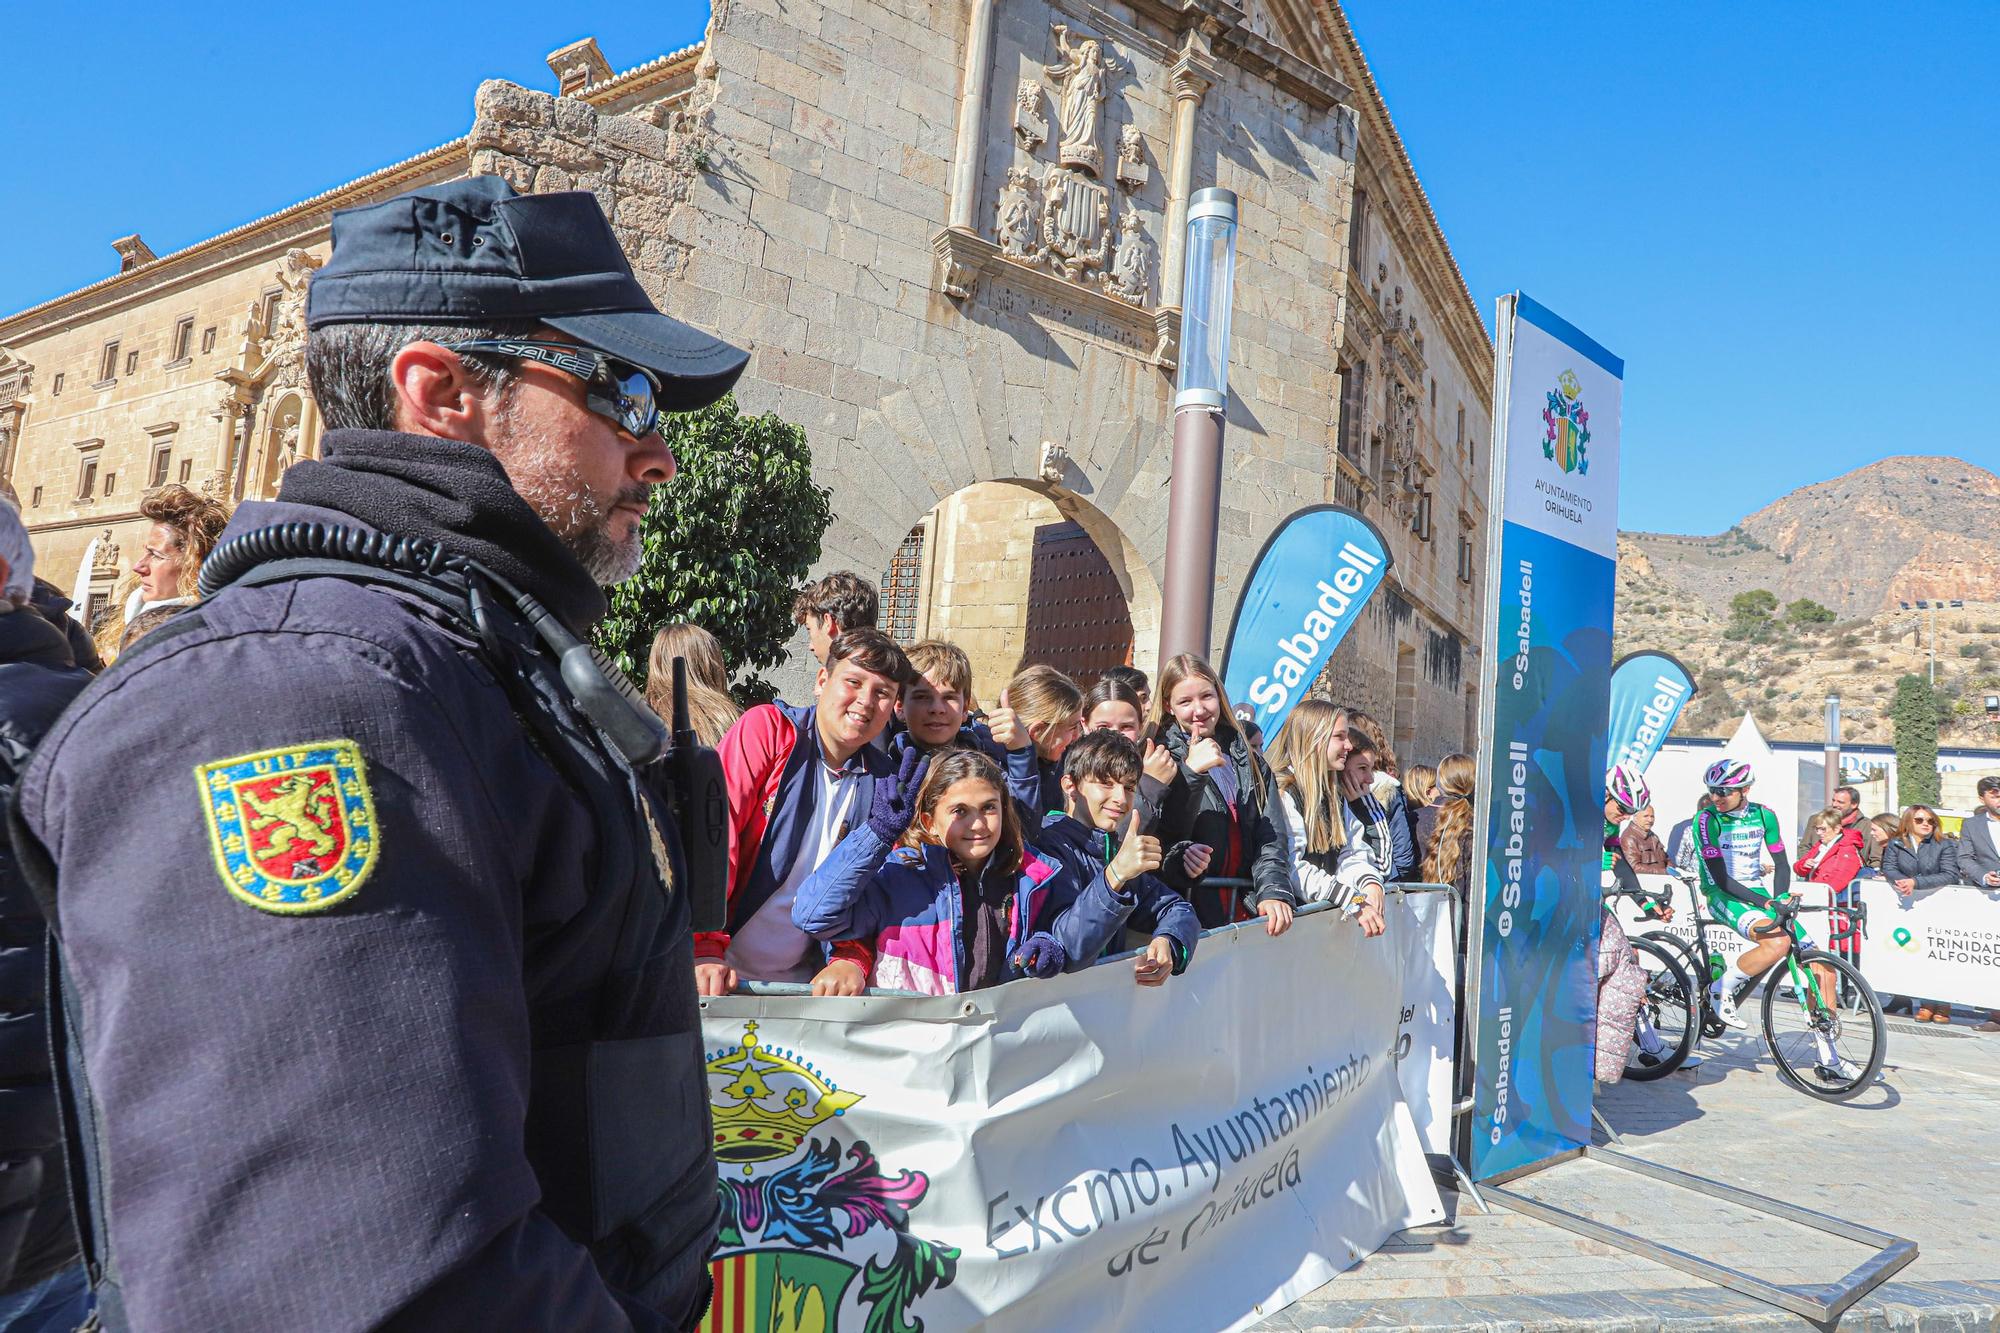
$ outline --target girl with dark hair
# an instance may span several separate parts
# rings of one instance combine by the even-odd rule
[[[933,994],[966,993],[1023,977],[1044,978],[1090,966],[1133,909],[1110,889],[1102,866],[1087,882],[1079,869],[1041,853],[1024,841],[1019,815],[997,764],[978,751],[952,750],[929,756],[907,750],[895,781],[878,782],[870,815],[801,886],[793,906],[794,925],[821,941],[864,940],[875,948],[871,986]]]
[[[1176,761],[1178,770],[1162,804],[1158,833],[1163,843],[1191,842],[1215,849],[1205,877],[1183,889],[1206,928],[1239,919],[1235,890],[1205,887],[1206,880],[1248,878],[1255,912],[1274,936],[1290,927],[1296,903],[1289,838],[1283,827],[1277,785],[1270,770],[1237,728],[1219,676],[1200,658],[1183,653],[1163,665],[1154,704],[1155,735]]]

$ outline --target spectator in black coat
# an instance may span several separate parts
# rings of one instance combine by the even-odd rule
[[[1907,898],[1916,890],[1940,888],[1962,882],[1957,861],[1957,841],[1939,837],[1936,812],[1926,806],[1912,805],[1905,811],[1894,839],[1886,844],[1882,853],[1882,873],[1897,893]],[[1915,1020],[1950,1023],[1952,1011],[1950,1005],[1918,1001]]]
[[[70,1211],[44,1004],[45,923],[40,910],[18,872],[4,823],[0,821],[0,1014],[0,1145],[0,1328],[28,1333],[75,1329],[88,1315],[88,1291]],[[76,663],[60,614],[45,617],[33,604],[32,553],[18,515],[0,503],[0,808],[6,804],[33,750],[54,720],[91,679]]]

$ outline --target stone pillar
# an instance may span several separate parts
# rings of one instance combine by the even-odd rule
[[[1165,235],[1161,249],[1161,305],[1178,310],[1181,304],[1187,207],[1193,188],[1194,144],[1197,115],[1202,98],[1214,82],[1211,70],[1195,56],[1192,45],[1170,69],[1170,84],[1174,99]]]
[[[946,228],[969,232],[976,231],[974,220],[978,199],[983,132],[992,78],[995,0],[973,0],[968,21],[956,141],[949,182],[949,204]]]

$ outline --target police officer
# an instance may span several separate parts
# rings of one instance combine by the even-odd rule
[[[600,586],[634,573],[647,497],[676,470],[657,415],[712,403],[742,373],[745,353],[657,312],[637,282],[592,194],[523,195],[481,176],[334,214],[331,258],[309,290],[307,370],[328,427],[321,458],[289,469],[275,503],[244,503],[203,575],[221,590],[156,631],[87,692],[53,729],[22,782],[14,825],[60,945],[78,1219],[101,1312],[108,1329],[687,1329],[705,1312],[718,1207],[690,948],[689,900],[667,820],[617,735],[616,696],[555,663],[607,610]]]

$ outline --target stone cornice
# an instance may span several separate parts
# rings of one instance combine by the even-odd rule
[[[462,173],[467,142],[463,136],[194,244],[156,258],[0,320],[0,344],[45,337],[85,318],[95,318],[126,299],[147,299],[180,280],[204,277],[216,260],[236,261],[247,253],[312,244],[324,238],[333,210],[403,189],[445,172]],[[643,63],[583,92],[579,100],[595,105],[618,101],[692,71],[703,49],[697,44]]]
[[[1364,122],[1363,145],[1371,139],[1387,147],[1388,168],[1400,191],[1420,216],[1414,247],[1403,250],[1438,314],[1442,329],[1462,363],[1475,372],[1473,388],[1483,403],[1490,403],[1492,346],[1482,318],[1391,117],[1359,45],[1336,0],[1313,0],[1315,9],[1355,81],[1357,110]],[[1385,221],[1395,224],[1401,209],[1384,209]]]

